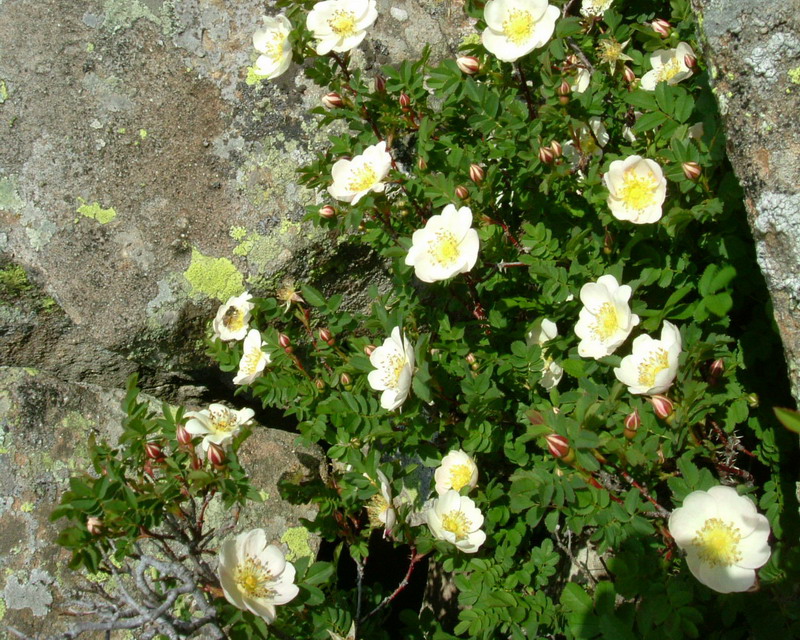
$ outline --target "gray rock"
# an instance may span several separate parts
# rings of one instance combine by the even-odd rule
[[[122,391],[110,391],[94,385],[67,382],[31,369],[0,367],[0,466],[5,470],[0,476],[0,621],[32,636],[42,633],[53,634],[76,622],[63,614],[64,606],[88,578],[66,568],[70,554],[53,543],[62,523],[50,523],[49,518],[72,474],[88,469],[87,439],[90,434],[114,442],[120,433]],[[251,503],[242,511],[235,532],[257,527],[264,528],[273,542],[283,545],[292,557],[317,554],[319,540],[302,527],[301,518],[313,519],[315,511],[311,506],[289,504],[280,499],[276,483],[282,478],[291,478],[299,482],[309,474],[324,473],[320,449],[296,447],[294,434],[256,426],[241,450],[242,461],[265,500],[261,503]],[[224,520],[221,506],[211,504],[207,518],[210,527]]]
[[[800,226],[800,106],[800,23],[796,3],[767,0],[756,3],[739,2],[735,0],[693,0],[694,7],[700,17],[699,23],[713,88],[728,132],[728,155],[745,192],[745,204],[756,245],[757,257],[771,295],[775,317],[783,342],[794,398],[800,402],[800,237],[796,231]]]
[[[222,3],[215,0],[23,0],[0,3],[0,77],[9,92],[0,112],[0,257],[20,264],[63,311],[63,324],[36,333],[41,349],[26,349],[22,336],[0,345],[0,362],[45,368],[69,379],[120,387],[129,373],[139,369],[148,388],[202,381],[217,373],[203,353],[201,337],[218,304],[245,286],[258,293],[272,295],[285,277],[309,280],[326,263],[343,267],[349,274],[375,272],[375,261],[308,229],[301,221],[307,205],[315,203],[315,196],[298,185],[294,170],[326,146],[326,135],[305,112],[319,102],[322,91],[309,83],[295,66],[276,82],[248,84],[247,69],[256,57],[250,38],[266,8],[260,0]],[[417,53],[427,41],[437,56],[451,56],[468,25],[459,12],[437,0],[380,1],[379,19],[353,58],[371,74],[383,63]],[[364,304],[365,283],[351,278],[344,285],[336,274],[318,284],[330,292],[338,287],[353,304]]]

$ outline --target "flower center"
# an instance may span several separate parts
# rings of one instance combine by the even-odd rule
[[[328,21],[328,25],[335,34],[341,37],[349,37],[355,35],[357,30],[356,25],[356,18],[354,13],[350,11],[339,9],[334,12]]]
[[[662,66],[657,75],[659,81],[669,81],[682,71],[681,61],[676,58],[672,58],[669,62]]]
[[[641,386],[652,387],[655,383],[656,377],[659,372],[669,367],[668,355],[665,349],[659,347],[654,350],[639,364],[638,371],[638,381]]]
[[[468,484],[472,476],[472,470],[466,465],[454,465],[450,471],[450,483],[452,488],[456,491],[460,491],[464,486]]]
[[[731,566],[741,560],[742,556],[739,550],[739,544],[741,540],[741,534],[738,528],[717,518],[709,518],[696,533],[693,543],[698,549],[698,553],[702,561],[712,566]]]
[[[373,168],[367,164],[364,164],[352,171],[348,185],[349,190],[355,193],[367,190],[373,186],[377,180],[377,175]]]
[[[460,511],[450,511],[442,516],[442,525],[445,530],[454,534],[457,541],[466,538],[471,529],[471,523],[466,517],[464,513]]]
[[[592,333],[601,340],[605,341],[612,337],[620,328],[619,319],[614,305],[609,302],[603,303],[595,314],[596,320],[592,327]]]
[[[430,245],[430,253],[433,260],[442,266],[448,266],[453,264],[459,257],[459,244],[454,235],[449,231],[445,229],[439,229],[434,232],[435,236]]]
[[[600,41],[598,49],[599,56],[603,61],[613,65],[621,58],[623,48],[622,44],[612,38]]]
[[[274,580],[272,576],[262,562],[250,556],[246,556],[244,562],[238,565],[234,572],[234,580],[244,595],[253,598],[264,598],[274,595],[275,591],[266,586]]]
[[[376,527],[382,526],[385,524],[385,515],[384,515],[389,508],[389,504],[382,494],[378,493],[370,499],[367,505],[367,513],[371,526]],[[381,516],[384,516],[382,521]]]
[[[234,332],[240,330],[244,325],[244,314],[241,309],[240,309],[235,306],[230,306],[225,313],[222,320],[223,325],[229,330]]]
[[[259,348],[258,349],[254,349],[244,353],[240,362],[240,369],[247,375],[251,375],[255,373],[265,353]]]
[[[266,45],[263,53],[275,63],[279,62],[283,56],[285,43],[287,39],[287,34],[282,31],[274,31],[271,35],[271,39]]]
[[[388,356],[384,364],[384,384],[387,388],[394,389],[398,388],[401,375],[408,362],[404,355],[396,352]]]
[[[218,434],[222,433],[226,434],[234,430],[238,425],[238,416],[233,412],[226,409],[220,410],[210,410],[210,417],[212,429]]]
[[[655,202],[655,198],[657,185],[655,178],[651,175],[644,176],[638,175],[631,171],[624,173],[622,187],[618,189],[618,196],[629,209],[643,210]]]
[[[518,9],[514,9],[508,12],[507,18],[502,24],[504,34],[514,45],[520,45],[531,37],[535,24],[535,22],[530,12]]]

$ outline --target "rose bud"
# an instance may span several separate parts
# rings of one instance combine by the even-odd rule
[[[162,449],[160,445],[154,442],[147,442],[144,446],[145,453],[147,457],[154,460],[158,460],[163,459],[164,455]]]
[[[95,516],[91,516],[87,518],[86,527],[90,534],[97,536],[102,533],[102,529],[103,523],[101,519]]]
[[[551,148],[547,146],[543,146],[539,148],[538,156],[540,161],[545,164],[549,164],[553,162],[555,156]]]
[[[188,446],[192,445],[193,437],[191,433],[187,430],[184,424],[179,424],[176,428],[176,439],[181,445]]]
[[[668,397],[661,395],[653,395],[650,399],[656,414],[659,418],[666,419],[670,417],[674,410],[674,404]]]
[[[325,382],[321,379],[317,378],[314,383],[317,389],[321,391],[326,387]]]
[[[636,76],[632,69],[627,66],[623,66],[623,77],[627,84],[632,84],[636,81]]]
[[[371,356],[376,347],[375,345],[369,344],[364,347],[364,353],[369,357]]]
[[[760,401],[759,395],[755,393],[751,393],[746,396],[746,399],[749,407],[754,409],[759,407]]]
[[[463,200],[469,198],[469,192],[467,188],[463,185],[459,185],[455,190],[455,195],[459,198]]]
[[[321,328],[318,333],[318,336],[321,341],[324,342],[330,346],[334,346],[332,345],[336,343],[329,329],[325,328]]]
[[[569,95],[571,92],[571,88],[569,83],[567,80],[563,80],[559,87],[556,90],[556,92],[559,97],[559,101],[563,104],[567,104],[569,100]]]
[[[464,73],[468,75],[472,75],[476,73],[480,70],[480,63],[478,59],[472,56],[461,56],[456,59],[456,63],[459,69]]]
[[[428,165],[424,158],[420,156],[417,161],[417,166],[420,171],[422,171],[426,170]]]
[[[697,61],[695,57],[691,55],[688,54],[684,56],[684,63],[687,68],[692,69],[696,66]]]
[[[348,387],[352,382],[352,378],[346,373],[342,373],[340,377],[340,382],[344,387]]]
[[[563,436],[553,433],[546,436],[545,437],[548,449],[553,456],[560,459],[565,458],[570,452],[570,448],[568,440]]]
[[[559,158],[562,154],[562,145],[557,141],[553,140],[550,145],[550,147],[553,153],[554,158]]]
[[[336,211],[333,206],[329,205],[324,205],[326,206],[321,207],[319,211],[319,215],[323,218],[330,219],[336,216]]]
[[[207,459],[213,466],[218,467],[224,466],[226,459],[225,451],[221,446],[215,443],[209,443],[207,451]]]
[[[626,417],[624,423],[624,430],[623,435],[628,439],[632,439],[641,425],[641,418],[637,409],[636,409]]]
[[[682,165],[682,169],[684,174],[686,178],[693,181],[697,180],[700,176],[702,172],[700,165],[695,162],[692,161],[688,162],[684,162]]]
[[[322,97],[321,101],[324,107],[328,109],[332,109],[337,108],[343,106],[343,100],[340,94],[335,92],[331,92]]]
[[[716,379],[720,377],[725,371],[725,367],[724,360],[720,358],[713,361],[709,367],[709,373],[712,378]]]
[[[402,109],[405,110],[410,106],[411,100],[409,96],[405,93],[401,93],[398,101]]]
[[[474,163],[470,165],[469,172],[470,178],[474,183],[478,184],[483,181],[485,176],[485,172],[483,168],[478,165]]]
[[[375,79],[375,90],[377,93],[381,93],[385,92],[386,80],[384,76],[380,74],[376,74]]]
[[[651,27],[657,34],[663,38],[669,37],[672,27],[668,21],[659,18],[655,20],[651,23]]]

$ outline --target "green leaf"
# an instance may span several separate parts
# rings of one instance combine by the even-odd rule
[[[323,307],[327,305],[326,298],[316,289],[308,285],[303,284],[301,287],[303,297],[311,306],[318,307]]]
[[[773,410],[777,418],[785,428],[789,429],[789,430],[800,434],[800,412],[790,409],[778,407],[774,407]]]

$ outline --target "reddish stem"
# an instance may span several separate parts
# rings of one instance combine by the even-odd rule
[[[426,554],[417,554],[415,547],[411,547],[410,563],[407,572],[398,586],[390,595],[386,597],[371,611],[362,618],[359,623],[367,619],[392,602],[408,585],[412,574],[416,565],[424,558]]]

